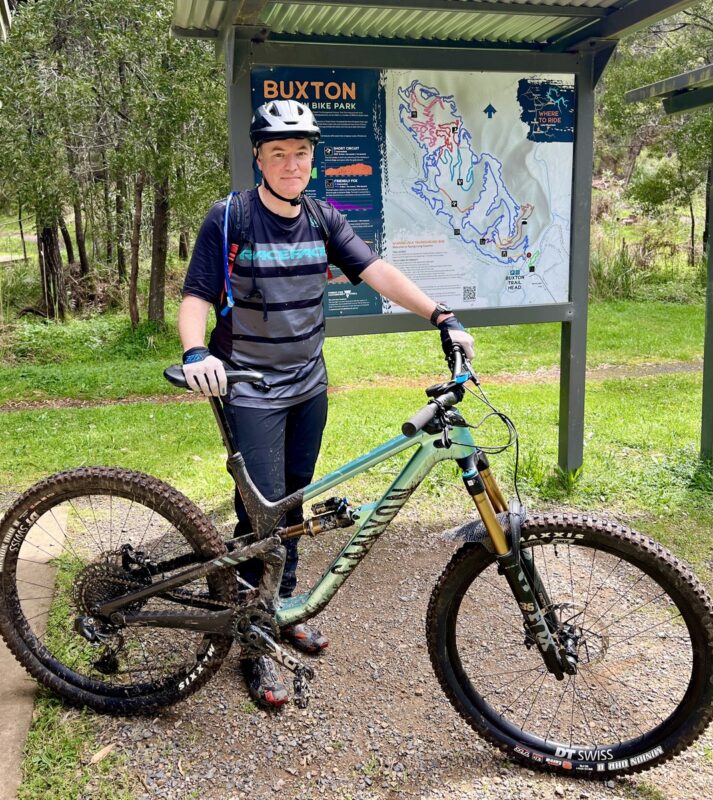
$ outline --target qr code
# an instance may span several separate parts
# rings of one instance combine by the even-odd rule
[[[463,301],[471,301],[476,299],[477,295],[476,286],[463,286]]]

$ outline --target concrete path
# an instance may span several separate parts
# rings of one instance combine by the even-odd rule
[[[37,684],[19,664],[0,638],[0,730],[0,800],[15,800],[21,779],[21,767],[24,746],[32,718]],[[56,512],[54,516],[44,515],[28,535],[47,553],[58,549],[64,537],[63,532],[66,517]],[[49,554],[31,564],[25,573],[28,580],[32,577],[38,582],[47,585],[48,571],[53,569],[48,564]],[[33,615],[37,613],[46,613],[49,606],[47,599],[34,600],[35,605],[26,604],[26,613]]]

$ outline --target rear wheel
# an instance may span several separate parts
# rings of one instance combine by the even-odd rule
[[[643,770],[669,759],[691,744],[705,729],[713,715],[713,608],[704,588],[684,565],[652,540],[617,524],[564,514],[531,517],[522,528],[522,549],[532,556],[560,625],[553,635],[574,641],[578,672],[558,682],[545,668],[541,655],[524,629],[522,615],[493,555],[478,544],[466,544],[455,554],[438,581],[428,606],[427,631],[430,655],[438,679],[455,708],[476,731],[515,758],[529,765],[601,779]]]
[[[101,603],[170,576],[193,561],[226,553],[223,542],[206,516],[179,492],[150,476],[113,468],[88,468],[57,474],[31,487],[8,511],[0,523],[0,558],[2,562],[0,632],[17,659],[39,681],[74,704],[89,706],[99,711],[124,714],[149,711],[186,697],[205,683],[216,671],[230,648],[233,638],[180,629],[112,625],[95,617],[93,610]],[[178,612],[184,604],[191,613],[208,613],[231,604],[236,598],[234,575],[225,569],[162,596],[153,596],[130,611]],[[82,635],[76,631],[77,619],[91,627],[93,636]],[[163,565],[157,572],[153,564]]]

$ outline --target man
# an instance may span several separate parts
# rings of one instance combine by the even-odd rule
[[[237,449],[241,452],[254,483],[266,498],[272,501],[306,486],[312,479],[327,415],[327,377],[322,352],[324,325],[322,301],[330,263],[339,267],[353,284],[363,281],[386,297],[438,326],[446,355],[457,342],[471,358],[474,342],[447,307],[435,303],[395,267],[377,256],[354,232],[344,217],[327,203],[316,203],[304,197],[320,132],[310,108],[294,101],[273,101],[256,109],[250,128],[253,156],[263,176],[260,185],[239,197],[216,203],[209,212],[198,235],[184,286],[184,296],[179,313],[179,332],[184,350],[184,372],[190,387],[207,395],[225,395],[224,406]],[[288,693],[270,658],[263,657],[242,662],[250,694],[260,705],[279,706],[288,700]],[[312,626],[298,625],[282,631],[283,636],[304,652],[319,653],[329,642]],[[237,368],[252,368],[266,376],[261,384],[236,384],[228,393],[223,361]],[[295,538],[287,542],[287,559],[279,595],[289,597],[296,586],[297,544]],[[250,521],[236,491],[237,534],[250,531]],[[240,574],[254,586],[259,580],[261,563],[246,563]],[[217,321],[207,348],[203,344],[210,307],[215,309]],[[301,508],[286,514],[287,526],[303,521]],[[233,245],[232,271],[227,254],[229,245]]]

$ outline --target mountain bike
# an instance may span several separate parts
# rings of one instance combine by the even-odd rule
[[[73,704],[115,714],[150,713],[195,693],[218,669],[234,642],[245,656],[269,655],[294,674],[295,703],[307,704],[314,670],[281,644],[280,629],[312,618],[327,605],[434,466],[444,460],[455,461],[478,514],[446,535],[461,544],[437,580],[428,605],[426,631],[430,659],[441,687],[456,710],[475,731],[514,759],[530,767],[598,779],[644,770],[674,757],[699,737],[713,717],[713,607],[706,591],[687,566],[651,539],[615,522],[572,513],[529,514],[517,497],[507,503],[488,464],[489,449],[474,442],[474,429],[456,407],[466,395],[479,397],[510,431],[507,446],[517,444],[515,425],[490,403],[469,363],[455,350],[449,379],[426,389],[429,402],[402,426],[402,434],[287,497],[269,503],[257,490],[233,441],[219,399],[210,400],[228,456],[227,465],[252,520],[252,534],[225,539],[206,515],[181,493],[151,476],[116,468],[86,467],[56,474],[34,485],[13,504],[0,523],[0,631],[15,656],[38,681]],[[278,595],[288,538],[350,527],[354,533],[309,591],[283,600]],[[327,494],[338,485],[411,448],[413,452],[379,499],[355,507],[338,495],[313,504],[311,516],[299,525],[282,526],[285,512]],[[234,570],[239,563],[257,556],[265,565],[258,586],[247,584]],[[231,371],[229,383],[262,380],[256,372]],[[187,387],[180,366],[164,373],[173,385]]]

